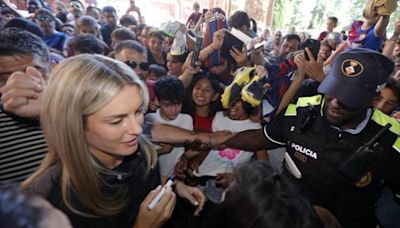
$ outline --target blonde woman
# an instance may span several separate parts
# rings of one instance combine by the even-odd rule
[[[41,118],[42,125],[49,148],[49,152],[39,169],[21,185],[44,197],[52,204],[66,213],[74,227],[160,227],[170,217],[176,201],[175,195],[169,187],[155,208],[150,210],[146,207],[160,190],[156,153],[142,136],[143,116],[148,104],[148,93],[145,86],[133,71],[126,65],[103,56],[81,55],[64,60],[54,69],[43,99]],[[175,183],[175,190],[179,195],[186,198],[198,207],[196,212],[200,211],[204,203],[204,197],[200,190],[185,185],[181,183]]]

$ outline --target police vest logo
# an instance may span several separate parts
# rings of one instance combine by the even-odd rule
[[[368,186],[372,181],[372,174],[370,172],[366,172],[368,173],[362,177],[361,178],[357,183],[355,183],[356,186],[361,188],[364,187]]]
[[[341,65],[341,70],[344,75],[348,77],[356,77],[360,75],[364,71],[364,67],[359,61],[351,59],[346,59],[348,60],[344,60]]]
[[[300,152],[302,154],[312,158],[316,160],[317,158],[317,153],[316,153],[310,149],[307,148],[303,146],[296,144],[292,142],[291,144],[291,148],[295,150],[296,152]],[[300,160],[302,160],[301,158]]]

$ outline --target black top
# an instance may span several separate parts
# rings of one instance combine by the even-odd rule
[[[113,30],[110,26],[106,25],[102,25],[100,29],[103,40],[108,46],[110,46],[112,41],[111,36],[111,35],[113,31]]]
[[[380,190],[380,186],[383,181],[396,193],[400,193],[400,174],[397,169],[400,165],[400,151],[397,143],[399,124],[394,120],[377,110],[371,111],[371,118],[367,120],[366,126],[358,133],[350,133],[330,126],[323,116],[323,99],[320,95],[309,98],[300,98],[297,105],[292,104],[284,111],[279,114],[264,130],[265,136],[278,145],[286,146],[287,151],[301,173],[302,177],[298,180],[287,168],[284,172],[303,195],[310,200],[313,205],[318,205],[326,208],[332,212],[344,227],[376,227],[377,221],[374,210],[377,194]],[[372,137],[389,122],[393,125],[390,131],[386,131],[379,141],[382,151],[379,152],[379,158],[370,166],[365,168],[365,174],[360,181],[352,181],[341,172],[339,168],[346,158],[353,153],[364,143]],[[304,123],[311,112],[315,114],[308,125]],[[310,111],[310,107],[307,103],[316,104],[313,111]]]
[[[164,67],[168,72],[167,64],[167,60],[166,62],[167,56],[167,54],[164,50],[162,53],[163,58],[165,63],[163,64],[161,64],[157,63],[151,52],[149,48],[147,48],[148,60],[149,66],[150,64],[154,64]]]
[[[106,195],[113,195],[121,190],[126,190],[128,194],[126,207],[119,213],[110,217],[94,218],[86,217],[76,214],[69,210],[62,200],[60,184],[59,172],[55,175],[50,172],[46,173],[48,175],[53,176],[49,178],[52,183],[50,189],[45,197],[51,204],[65,213],[68,217],[74,228],[83,227],[126,227],[132,228],[138,213],[140,205],[149,192],[160,184],[160,180],[158,167],[150,170],[149,174],[145,177],[147,162],[145,156],[142,152],[137,152],[134,154],[126,158],[120,165],[113,169],[113,171],[120,174],[110,175],[101,174],[102,180],[104,180],[101,187],[102,192]],[[75,207],[84,212],[88,212],[79,202],[78,198],[71,192]],[[41,186],[47,186],[45,184]]]
[[[5,111],[1,102],[0,103],[0,185],[15,184],[21,182],[30,176],[40,165],[43,159],[46,155],[48,151],[47,144],[38,120],[20,117]]]

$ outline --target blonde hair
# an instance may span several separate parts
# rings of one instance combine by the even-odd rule
[[[109,102],[127,85],[139,86],[141,97],[137,99],[143,99],[141,110],[146,111],[149,100],[147,88],[130,67],[122,63],[104,56],[84,54],[66,59],[55,67],[50,78],[49,84],[44,97],[41,119],[44,132],[49,148],[49,152],[36,172],[22,184],[23,189],[32,186],[52,166],[57,163],[61,163],[61,192],[63,201],[70,210],[78,214],[86,216],[108,216],[120,212],[127,200],[123,189],[118,193],[110,197],[104,196],[100,189],[100,173],[113,174],[113,171],[107,169],[98,164],[89,151],[89,145],[85,133],[85,119],[99,110]],[[146,155],[148,168],[145,176],[153,166],[154,168],[157,161],[157,154],[149,142],[140,135],[139,140],[140,147]],[[78,210],[71,201],[71,191],[77,196],[81,203],[89,213]]]

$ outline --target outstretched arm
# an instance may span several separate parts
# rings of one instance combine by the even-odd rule
[[[256,151],[264,149],[271,149],[281,147],[281,146],[276,144],[272,142],[266,137],[265,136],[263,132],[264,127],[263,129],[251,130],[241,132],[229,139],[224,143],[222,144],[227,147],[239,149],[249,151]],[[217,141],[218,143],[218,138]]]

